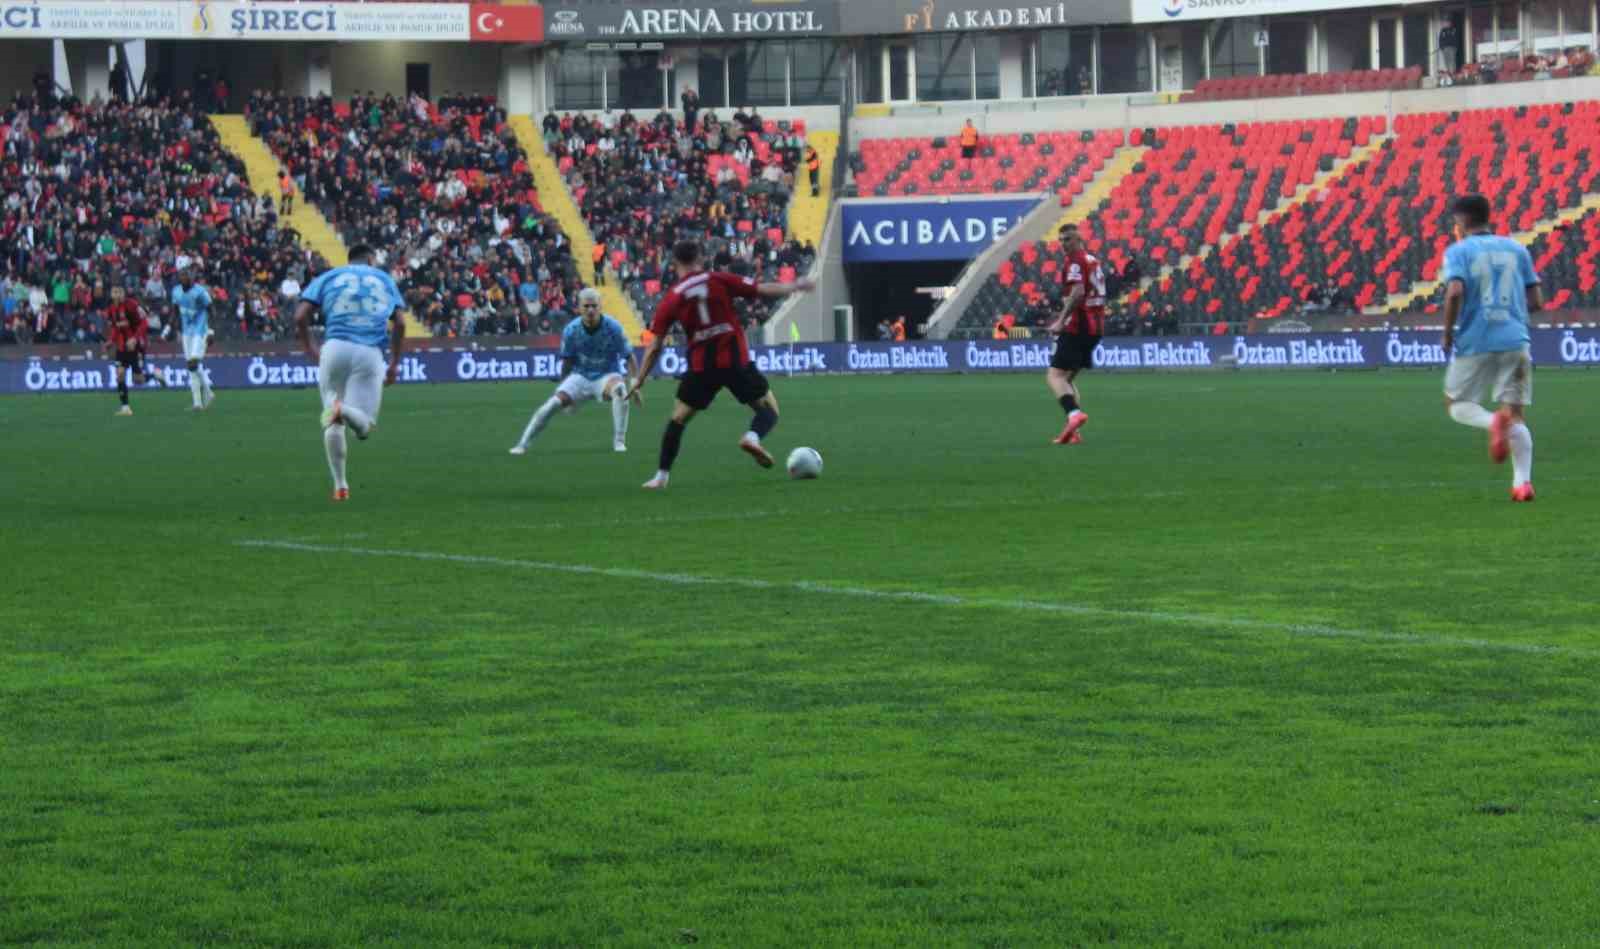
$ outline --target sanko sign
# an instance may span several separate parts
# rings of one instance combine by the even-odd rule
[[[546,0],[544,6],[549,23],[548,34],[552,40],[599,40],[616,41],[702,37],[825,36],[839,33],[839,5],[833,0],[719,0],[715,2],[637,0],[621,3],[610,0]]]
[[[425,3],[390,4],[269,2],[235,3],[211,2],[107,2],[103,0],[36,0],[30,3],[0,1],[0,38],[22,38],[329,41],[467,41],[533,43],[544,40],[544,10],[537,5],[519,6],[467,3]]]
[[[1033,196],[947,201],[863,201],[846,203],[843,207],[845,242],[843,257],[845,263],[971,260],[1003,236],[1038,205],[1040,198]]]

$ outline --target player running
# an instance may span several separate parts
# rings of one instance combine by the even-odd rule
[[[209,309],[213,300],[205,287],[196,284],[193,268],[186,268],[179,274],[179,286],[172,288],[170,300],[177,313],[193,399],[192,411],[205,411],[214,402],[214,392],[202,366],[209,342]]]
[[[1083,440],[1080,430],[1090,419],[1080,406],[1075,381],[1080,372],[1092,368],[1094,353],[1100,342],[1103,330],[1106,295],[1106,282],[1100,260],[1087,251],[1076,224],[1068,223],[1059,234],[1067,256],[1062,279],[1065,294],[1060,314],[1045,332],[1059,335],[1046,382],[1067,415],[1066,425],[1052,443],[1059,445],[1079,444]]]
[[[638,369],[637,361],[621,324],[601,311],[601,296],[598,290],[587,288],[579,293],[580,319],[570,321],[563,331],[561,349],[563,380],[552,397],[535,412],[517,444],[509,450],[512,455],[524,455],[530,442],[542,431],[557,411],[588,401],[611,401],[614,452],[625,453],[630,404],[637,396],[629,397],[626,373]]]
[[[1490,229],[1491,203],[1479,194],[1459,198],[1451,208],[1456,240],[1445,252],[1440,279],[1446,285],[1443,346],[1450,359],[1444,387],[1448,413],[1456,422],[1489,431],[1489,453],[1494,462],[1503,463],[1509,453],[1514,464],[1511,497],[1514,502],[1531,502],[1536,498],[1532,483],[1533,439],[1525,418],[1525,407],[1532,404],[1532,362],[1530,356],[1529,312],[1543,308],[1540,281],[1528,251],[1510,238],[1494,235]],[[1478,401],[1487,392],[1500,406],[1491,414]]]
[[[136,385],[144,385],[151,376],[164,388],[167,383],[164,372],[158,368],[148,367],[146,363],[149,323],[142,309],[136,301],[127,298],[123,287],[114,287],[111,292],[111,302],[105,313],[109,334],[105,344],[106,351],[116,358],[115,375],[120,406],[116,414],[120,416],[131,416],[133,411],[129,403],[128,375],[132,375]]]
[[[673,263],[679,281],[659,304],[650,329],[655,336],[628,393],[631,397],[642,390],[661,354],[667,334],[675,324],[682,324],[688,344],[689,369],[679,384],[673,412],[662,437],[658,473],[642,487],[653,490],[665,489],[688,421],[707,408],[724,387],[755,413],[749,430],[741,439],[738,446],[766,469],[775,463],[761,442],[778,423],[778,402],[763,374],[752,363],[743,328],[733,304],[733,298],[779,298],[812,290],[815,283],[804,279],[789,283],[759,283],[751,278],[705,270],[702,247],[694,241],[682,241],[673,248]]]
[[[369,437],[377,423],[384,386],[395,383],[405,340],[404,300],[391,275],[370,265],[373,253],[370,247],[358,245],[350,250],[349,265],[323,272],[303,291],[295,313],[298,335],[309,356],[319,364],[319,384],[324,409],[320,418],[329,468],[334,482],[333,502],[349,500],[349,486],[346,474],[347,444],[344,430],[347,425],[362,441]],[[310,335],[310,319],[313,308],[321,309],[325,321],[324,342],[320,349]],[[389,347],[387,371],[384,366],[383,349]]]

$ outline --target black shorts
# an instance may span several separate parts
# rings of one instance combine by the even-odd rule
[[[974,158],[977,150],[975,146],[962,146],[961,151],[962,159],[969,160]]]
[[[1062,334],[1058,338],[1056,347],[1051,362],[1051,367],[1063,371],[1078,371],[1091,369],[1093,365],[1093,355],[1101,340],[1099,335],[1092,336],[1072,334]]]
[[[690,371],[681,378],[677,393],[677,399],[698,412],[708,408],[720,391],[726,388],[742,403],[749,405],[763,398],[771,390],[768,381],[753,363],[742,367],[719,369],[708,369],[698,372]]]
[[[142,375],[146,374],[144,353],[137,350],[119,350],[116,354],[116,361],[118,365],[135,373]]]

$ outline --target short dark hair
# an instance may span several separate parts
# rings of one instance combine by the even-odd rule
[[[351,263],[365,263],[370,261],[374,256],[374,251],[370,246],[363,244],[358,244],[349,249],[348,258]]]
[[[697,242],[690,240],[685,240],[677,243],[673,249],[673,258],[675,262],[686,266],[698,263],[702,258],[702,251],[700,246]]]
[[[1064,238],[1070,236],[1076,236],[1079,229],[1077,223],[1067,223],[1060,228],[1059,235]]]
[[[1491,213],[1491,206],[1489,200],[1481,194],[1473,194],[1458,198],[1452,205],[1451,214],[1465,219],[1466,227],[1483,227],[1488,225]]]

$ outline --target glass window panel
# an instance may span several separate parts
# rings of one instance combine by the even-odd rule
[[[601,70],[603,66],[603,54],[591,53],[585,50],[568,48],[562,52],[557,64],[555,90],[555,108],[561,110],[599,109],[602,103],[601,86]]]
[[[1100,31],[1100,60],[1101,70],[1099,91],[1103,94],[1146,92],[1151,89],[1149,46],[1146,34],[1141,30],[1130,28],[1105,28]]]
[[[916,58],[916,93],[919,101],[941,101],[964,100],[973,98],[971,46],[966,36],[958,34],[936,34],[918,37],[915,42]]]
[[[1559,22],[1560,14],[1559,7],[1553,3],[1536,4],[1528,9],[1528,17],[1530,24],[1530,44],[1533,51],[1553,55],[1559,51],[1563,45]]]
[[[1044,30],[1037,34],[1034,68],[1038,96],[1059,96],[1086,95],[1092,93],[1092,81],[1089,70],[1092,59],[1093,31],[1086,29],[1073,30]]]
[[[1000,95],[1000,78],[1001,42],[1000,37],[992,34],[974,36],[973,45],[975,56],[976,84],[976,99],[998,99]]]
[[[1309,22],[1304,20],[1286,20],[1274,19],[1269,22],[1269,45],[1267,51],[1267,73],[1272,74],[1301,74],[1307,72],[1306,52],[1309,39]]]
[[[1254,43],[1256,31],[1261,29],[1261,20],[1254,18],[1232,18],[1218,21],[1213,35],[1211,47],[1211,73],[1213,77],[1255,76],[1260,72],[1259,55]],[[1106,56],[1103,31],[1102,36],[1102,59]]]
[[[842,91],[840,71],[844,50],[839,44],[828,40],[801,40],[790,43],[792,62],[792,104],[796,106],[837,104],[841,101]]]
[[[607,94],[608,104],[614,108],[624,109],[657,110],[664,106],[663,74],[659,66],[660,54],[656,52],[624,52],[614,55]]]
[[[725,78],[726,59],[725,50],[719,47],[702,47],[698,51],[697,73],[696,80],[698,84],[695,88],[700,100],[702,108],[721,109],[727,106]]]
[[[1561,0],[1560,5],[1563,12],[1563,46],[1567,49],[1580,48],[1593,48],[1594,42],[1591,32],[1590,9],[1588,0]]]
[[[786,71],[788,44],[784,41],[756,41],[741,44],[730,58],[730,107],[737,108],[746,106],[759,107],[785,106],[786,102]]]

